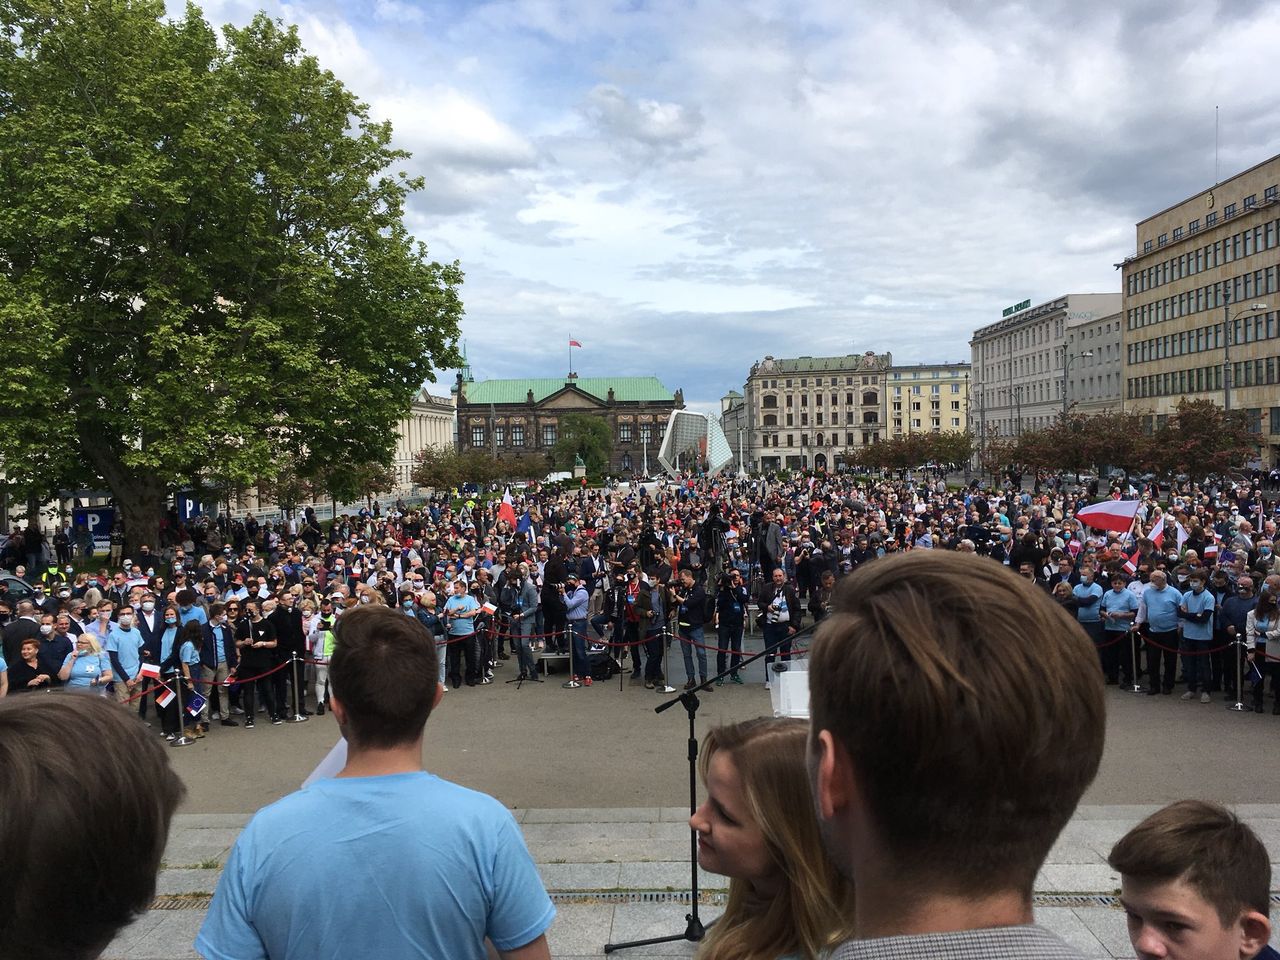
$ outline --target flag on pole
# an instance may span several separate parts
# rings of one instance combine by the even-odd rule
[[[1177,549],[1180,555],[1185,543],[1189,538],[1189,533],[1180,522],[1176,522],[1175,526],[1177,538]]]
[[[569,339],[569,346],[572,347],[582,348],[582,344],[578,341],[574,339]]]
[[[158,665],[146,663],[142,663],[139,669],[139,676],[149,678],[156,679],[160,679],[160,670]]]
[[[533,525],[530,512],[526,509],[516,525],[515,533],[527,533],[532,529]]]
[[[1147,536],[1153,543],[1158,550],[1162,547],[1164,536],[1164,517],[1162,515],[1153,526]]]
[[[175,695],[169,686],[163,686],[161,690],[157,693],[156,702],[159,707],[166,707],[175,699]]]
[[[1076,519],[1096,529],[1126,533],[1130,530],[1140,505],[1138,500],[1106,500],[1086,507],[1077,512]]]
[[[506,522],[513,527],[516,525],[516,520],[513,503],[509,487],[506,487],[498,512],[498,519]]]

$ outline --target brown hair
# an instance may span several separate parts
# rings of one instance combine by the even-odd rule
[[[919,883],[969,896],[1015,889],[1030,895],[1036,872],[1098,769],[1105,735],[1104,689],[1093,645],[1073,617],[1033,584],[999,564],[949,551],[914,551],[862,566],[835,589],[831,612],[818,628],[812,650],[811,705],[813,731],[827,730],[849,755],[859,787],[895,867]]]
[[[385,605],[370,604],[353,608],[339,618],[334,628],[334,645],[329,668],[330,688],[346,709],[349,741],[361,747],[393,747],[419,738],[433,705],[438,662],[434,639],[419,621]]]
[[[1110,866],[1122,875],[1145,881],[1185,880],[1217,913],[1224,928],[1232,924],[1246,908],[1269,916],[1271,873],[1268,851],[1251,828],[1231,812],[1216,804],[1197,800],[1181,800],[1167,806],[1143,820],[1114,845],[1107,859]]]
[[[763,909],[745,881],[731,878],[726,910],[697,954],[698,960],[750,960],[792,953],[811,959],[853,936],[853,883],[841,875],[823,848],[805,764],[808,723],[800,719],[764,717],[711,729],[705,739],[698,766],[704,783],[714,754],[724,752],[732,761],[743,789],[743,805],[763,834],[766,846],[783,879],[783,888]]]
[[[4,930],[4,955],[34,960],[97,957],[120,929],[135,919],[151,901],[173,814],[186,790],[170,767],[164,746],[135,717],[104,698],[67,695],[0,699],[0,810],[7,812],[0,820],[0,929]],[[76,896],[67,897],[67,880],[75,879]],[[128,857],[101,852],[129,850]],[[67,736],[67,730],[79,730],[85,735]]]

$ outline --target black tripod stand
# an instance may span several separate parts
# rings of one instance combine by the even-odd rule
[[[694,688],[683,692],[656,707],[655,712],[659,714],[679,704],[684,706],[688,719],[687,759],[688,763],[690,816],[697,810],[697,764],[699,745],[696,733],[696,716],[700,703],[696,695],[698,691],[758,660],[773,653],[788,641],[793,642],[812,633],[817,624],[802,628],[796,633],[781,639],[745,659],[735,668],[730,661],[728,669]],[[696,943],[702,940],[709,924],[704,924],[699,917],[699,883],[697,849],[697,832],[690,826],[691,912],[686,915],[687,924],[683,933],[638,941],[605,944],[604,951],[607,955],[618,950],[671,942],[686,941]]]

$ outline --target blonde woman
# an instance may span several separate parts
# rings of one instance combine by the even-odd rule
[[[722,919],[713,927],[696,954],[698,960],[815,960],[833,946],[853,936],[853,886],[838,871],[823,851],[805,764],[808,722],[793,718],[761,718],[715,728],[705,738],[699,764],[708,797],[689,820],[698,833],[698,862],[704,869],[730,877],[729,899]]]
[[[102,650],[97,638],[92,632],[87,630],[77,638],[76,646],[65,658],[58,675],[66,689],[105,695],[107,685],[113,680],[108,657]]]

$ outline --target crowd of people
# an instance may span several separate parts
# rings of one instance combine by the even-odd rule
[[[1258,483],[1224,481],[1166,487],[1119,484],[1096,492],[1061,483],[948,486],[942,477],[871,480],[835,475],[774,481],[690,478],[592,490],[527,488],[514,498],[450,496],[340,518],[325,529],[310,510],[286,521],[169,519],[159,544],[95,569],[92,557],[33,557],[39,568],[16,562],[23,550],[3,553],[30,593],[0,592],[3,644],[0,695],[67,687],[108,696],[158,715],[164,736],[206,736],[212,725],[250,727],[324,712],[334,625],[348,610],[368,604],[392,606],[421,622],[437,643],[436,679],[446,690],[487,685],[514,658],[513,677],[534,679],[558,656],[573,679],[588,686],[596,670],[628,669],[631,683],[651,688],[746,682],[739,672],[745,636],[758,633],[767,648],[765,686],[792,656],[792,638],[806,625],[826,618],[837,582],[865,565],[902,552],[940,549],[1006,565],[1067,608],[1096,645],[1105,680],[1167,696],[1184,683],[1182,698],[1210,702],[1215,692],[1262,712],[1269,677],[1273,713],[1280,713],[1280,574],[1273,547],[1280,506]],[[1135,520],[1128,532],[1092,530],[1075,517],[1094,495],[1137,501]]]

